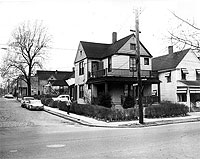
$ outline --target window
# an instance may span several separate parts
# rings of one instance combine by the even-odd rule
[[[84,96],[84,91],[83,86],[85,85],[80,85],[79,88],[79,98],[83,98]]]
[[[200,80],[200,69],[196,69],[196,80]]]
[[[186,80],[186,74],[188,74],[188,70],[186,68],[182,68],[181,71],[181,78],[182,80]]]
[[[149,58],[144,58],[144,65],[149,65]]]
[[[124,96],[128,96],[128,85],[126,83],[124,86]]]
[[[177,94],[178,98],[178,102],[187,102],[187,97],[186,93],[179,93]]]
[[[130,59],[130,66],[129,64],[130,71],[136,71],[137,70],[136,59],[136,58],[131,56]]]
[[[167,72],[166,74],[165,72],[165,77],[167,78],[167,82],[171,82],[171,72]]]
[[[111,70],[112,68],[112,58],[110,57],[108,57],[108,72],[109,72],[113,71]]]
[[[83,75],[84,73],[84,65],[83,61],[79,63],[79,75]]]
[[[130,43],[130,50],[136,50],[136,44]]]

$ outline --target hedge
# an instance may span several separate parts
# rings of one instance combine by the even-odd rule
[[[49,103],[54,99],[50,98],[41,98],[41,100],[42,104],[47,105],[45,106],[49,105]]]
[[[163,102],[157,105],[152,105],[146,108],[145,111],[145,116],[148,118],[155,118],[168,117],[183,116],[187,115],[188,111],[189,113],[189,109],[186,105],[182,104],[167,102]]]
[[[58,101],[54,101],[53,98],[48,105],[50,107],[54,108],[58,108]]]
[[[138,109],[134,108],[122,109],[122,110],[107,108],[103,106],[93,105],[86,104],[82,104],[72,103],[72,105],[70,107],[70,112],[80,115],[82,115],[95,118],[100,120],[109,121],[119,121],[136,120],[138,117]]]

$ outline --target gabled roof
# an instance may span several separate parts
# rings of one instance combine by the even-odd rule
[[[51,76],[53,76],[58,80],[68,79],[72,74],[74,72],[70,71],[56,71],[58,70],[54,71],[39,70],[37,70],[37,75],[39,80],[49,80],[47,79]]]
[[[85,52],[87,58],[96,59],[101,59],[112,55],[116,53],[133,35],[135,38],[135,35],[133,34],[130,35],[125,37],[119,40],[114,43],[110,44],[98,43],[90,42],[80,41]],[[149,52],[140,41],[140,44],[145,50],[149,55],[151,58],[152,56]]]
[[[172,69],[176,68],[177,66],[182,60],[189,51],[191,49],[185,49],[187,50],[177,51],[179,52],[172,53],[165,55],[153,58],[152,61],[152,70],[154,71],[158,71]]]
[[[81,42],[83,48],[85,52],[87,57],[90,58],[98,58],[96,59],[102,58],[103,54],[105,53],[107,49],[110,45],[110,44],[97,43],[91,42],[80,41],[80,44]]]

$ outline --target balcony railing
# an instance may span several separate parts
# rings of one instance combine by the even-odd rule
[[[94,71],[90,73],[89,72],[89,77],[96,78],[108,76],[123,77],[135,77],[139,76],[137,74],[137,72],[130,71],[130,69],[110,69],[108,72],[108,69],[103,69],[101,70]],[[156,74],[149,70],[141,70],[141,77],[156,77]]]

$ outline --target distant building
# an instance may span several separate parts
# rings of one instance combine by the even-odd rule
[[[65,81],[68,80],[72,75],[73,77],[74,73],[73,71],[51,71],[41,70],[37,70],[36,75],[31,77],[31,95],[37,95],[50,94],[55,95],[64,94],[62,93],[70,94],[70,91],[68,83]],[[28,92],[27,91],[27,84],[24,79],[24,76],[19,76],[17,81],[15,85],[18,87],[18,95],[19,97],[23,96],[27,96]]]
[[[67,84],[66,80],[70,78],[74,73],[73,71],[57,71],[59,70],[54,71],[38,70],[37,71],[36,76],[38,79],[38,94],[56,94],[54,95],[62,94],[64,93],[69,94],[68,84]]]

